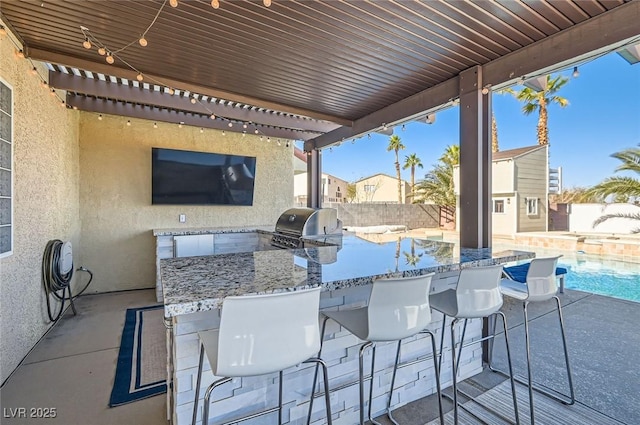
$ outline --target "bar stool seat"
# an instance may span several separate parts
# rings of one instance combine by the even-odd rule
[[[332,423],[330,405],[327,368],[325,363],[315,356],[320,347],[320,335],[318,322],[320,287],[312,289],[265,295],[226,297],[223,302],[219,328],[198,333],[200,340],[200,353],[192,423],[196,425],[204,356],[208,359],[213,375],[220,378],[215,380],[207,389],[205,393],[202,423],[208,425],[210,400],[213,390],[217,387],[229,382],[234,378],[279,373],[279,388],[278,407],[237,419],[239,421],[278,411],[278,423],[282,424],[282,390],[283,370],[301,363],[313,362],[322,367],[325,386],[325,399],[328,425]]]
[[[494,315],[499,315],[502,319],[505,335],[505,340],[510,373],[511,387],[516,425],[519,424],[519,418],[514,379],[512,370],[506,319],[505,315],[500,310],[503,300],[500,290],[500,277],[502,273],[502,265],[466,268],[461,270],[456,287],[430,296],[431,307],[444,314],[442,330],[440,351],[442,357],[446,322],[446,315],[452,318],[450,331],[453,384],[453,400],[454,424],[458,425],[458,389],[457,382],[458,368],[464,341],[466,327],[468,319],[479,318],[487,318]],[[459,344],[458,354],[456,359],[456,347],[455,326],[460,319],[464,319],[464,325]],[[476,343],[495,336],[490,335],[484,339],[472,341]]]
[[[526,265],[527,272],[524,282],[511,279],[502,279],[500,287],[503,294],[523,303],[525,338],[528,378],[526,383],[529,391],[530,415],[530,421],[531,425],[535,423],[533,390],[534,389],[563,403],[570,405],[575,403],[575,398],[570,364],[561,304],[557,295],[558,291],[558,286],[556,282],[556,277],[560,268],[556,267],[559,256],[546,258],[536,258]],[[546,391],[534,386],[532,372],[528,310],[528,303],[533,302],[542,302],[555,299],[557,308],[564,353],[566,370],[569,388],[569,395],[562,394],[554,390]],[[500,371],[492,367],[493,371]]]
[[[397,424],[391,413],[390,407],[399,360],[402,339],[422,333],[430,334],[438,397],[440,422],[444,425],[444,418],[442,409],[436,345],[433,333],[425,329],[431,321],[431,311],[429,303],[429,292],[433,273],[425,275],[396,278],[377,279],[373,283],[367,307],[336,311],[322,311],[326,321],[331,318],[365,343],[360,346],[359,357],[360,425],[364,424],[364,370],[363,357],[366,349],[372,346],[371,375],[371,383],[369,393],[368,418],[372,423],[377,424],[371,417],[371,403],[373,391],[373,380],[375,365],[376,342],[397,342],[396,355],[387,405],[387,414],[392,423]]]

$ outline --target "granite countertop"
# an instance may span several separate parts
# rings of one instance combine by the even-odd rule
[[[220,227],[184,228],[153,229],[153,236],[175,236],[190,235],[213,234],[236,233],[253,233],[251,232],[267,233],[272,234],[274,227],[273,225],[260,225],[258,226]]]
[[[375,278],[407,276],[438,272],[454,271],[466,267],[482,266],[530,259],[536,255],[531,252],[505,250],[494,252],[491,248],[481,249],[461,249],[450,243],[406,238],[395,242],[380,244],[363,241],[356,237],[345,237],[341,249],[334,245],[292,250],[273,250],[206,256],[162,259],[160,263],[165,312],[165,316],[169,317],[220,308],[225,296],[264,294],[314,287],[320,285],[327,290],[370,284]]]

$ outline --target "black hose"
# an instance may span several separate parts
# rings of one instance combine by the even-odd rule
[[[83,289],[77,295],[72,296],[70,285],[74,271],[72,263],[69,273],[61,273],[59,266],[59,261],[63,242],[59,239],[48,241],[43,255],[42,268],[42,279],[45,291],[48,317],[51,322],[56,322],[63,313],[65,304],[65,298],[69,300],[75,314],[75,307],[72,301],[79,296],[87,289],[93,278],[92,272],[82,266],[77,270],[88,272],[91,277]],[[60,307],[57,313],[52,312],[52,308],[50,300],[51,294],[60,301]]]

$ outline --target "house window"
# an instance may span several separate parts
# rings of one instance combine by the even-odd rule
[[[375,190],[375,185],[364,185],[364,191],[367,192],[374,192]]]
[[[536,198],[526,198],[526,201],[527,215],[537,215],[538,213],[538,199]]]
[[[13,209],[12,205],[13,187],[13,178],[12,174],[13,154],[12,144],[13,128],[13,121],[12,108],[13,104],[12,93],[12,88],[0,78],[0,258],[8,256],[12,254],[13,244]]]
[[[501,199],[502,200],[494,200],[493,203],[493,212],[502,214],[506,212],[505,211],[504,205],[505,201]]]

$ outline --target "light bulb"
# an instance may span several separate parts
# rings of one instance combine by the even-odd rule
[[[229,122],[228,125],[228,127],[233,127],[233,123],[231,122]]]
[[[89,39],[87,37],[84,42],[82,44],[85,49],[91,49],[92,45]]]
[[[244,130],[245,129],[247,129],[247,125],[245,122],[243,125]]]
[[[265,7],[270,7],[272,3],[272,1],[270,0],[263,0],[263,3]]]
[[[192,97],[190,100],[191,103],[194,104],[198,101],[197,100],[195,97]]]
[[[169,0],[169,2],[170,6],[175,8],[176,7],[178,6],[178,0]]]
[[[203,133],[204,132],[203,128],[200,128],[200,133]]]
[[[112,64],[114,63],[114,57],[110,54],[112,53],[108,53],[105,59],[107,63]]]
[[[127,126],[131,126],[131,122],[129,119],[126,124]]]
[[[281,141],[279,138],[277,141],[277,145],[280,146],[281,146]]]
[[[142,74],[143,73],[138,73],[138,75],[136,77],[137,81],[142,82],[144,78]]]
[[[215,114],[212,113],[210,116],[210,119],[215,120],[216,118]]]
[[[0,36],[5,35],[6,35],[6,30],[4,26],[0,25]]]
[[[106,49],[103,47],[99,47],[97,51],[99,55],[105,56],[104,55],[106,54]]]
[[[255,134],[259,134],[259,133],[258,129],[255,129],[254,132]]]
[[[183,124],[181,121],[178,126],[179,128],[183,128]]]
[[[51,96],[55,96],[56,94],[55,89],[53,88],[51,88],[50,93]]]
[[[38,73],[36,68],[34,66],[31,71],[31,72],[33,75],[37,75],[37,73]]]
[[[483,87],[481,91],[483,95],[487,95],[489,93],[489,89],[487,87]]]
[[[405,124],[403,124],[401,130],[404,131],[406,130]]]
[[[74,105],[72,108],[73,110],[77,110],[78,108],[78,107]]]
[[[290,147],[290,143],[291,142],[287,141],[286,146],[288,149]]]
[[[19,50],[16,52],[16,56],[21,59],[25,57],[23,50]]]
[[[222,130],[222,136],[226,136],[226,134],[224,130]]]
[[[140,46],[145,47],[149,44],[148,43],[144,36],[142,36],[139,40],[139,42]]]
[[[267,142],[269,142],[270,144],[271,140],[270,137],[267,137]]]
[[[579,77],[580,74],[577,65],[576,67],[574,67],[572,75],[574,79],[575,78]]]
[[[217,9],[220,7],[219,0],[212,0],[211,3],[212,8]]]
[[[158,127],[157,123],[154,122],[153,127],[155,129],[159,128]]]
[[[43,80],[42,82],[41,80],[41,83],[42,87],[47,88],[48,86],[47,82]]]
[[[60,106],[64,108],[66,107],[65,102],[66,101],[62,100],[60,105],[62,105]]]
[[[174,94],[174,90],[172,88],[168,87],[166,91],[169,95],[173,95]]]
[[[98,119],[98,120],[102,120],[103,118],[102,114],[99,114]]]
[[[260,141],[263,141],[263,136],[260,136]]]

